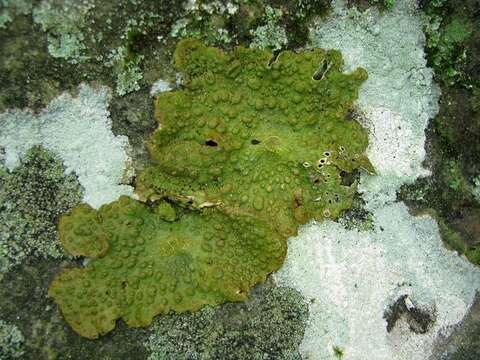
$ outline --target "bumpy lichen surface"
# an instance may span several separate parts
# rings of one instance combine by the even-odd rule
[[[185,76],[185,90],[161,94],[157,101],[156,115],[161,127],[150,139],[150,152],[156,164],[141,174],[137,186],[137,192],[145,199],[167,198],[194,208],[215,206],[232,215],[245,214],[264,220],[286,237],[295,234],[298,226],[312,219],[335,218],[341,211],[350,207],[354,186],[342,186],[342,175],[360,167],[370,169],[371,165],[363,153],[367,145],[367,136],[358,123],[348,119],[358,88],[368,75],[361,68],[349,75],[340,71],[343,62],[339,52],[318,49],[300,54],[282,52],[275,61],[268,51],[239,48],[228,54],[214,48],[208,48],[195,40],[185,40],[178,45],[175,55],[175,65]]]
[[[162,127],[152,135],[149,146],[155,165],[145,170],[138,180],[137,191],[142,200],[149,200],[150,205],[125,197],[96,211],[83,204],[59,222],[62,245],[73,254],[95,258],[87,267],[65,270],[55,277],[48,292],[60,306],[65,318],[79,334],[93,339],[114,328],[116,319],[123,318],[129,326],[147,326],[155,315],[174,311],[178,313],[196,310],[203,306],[243,300],[251,287],[279,268],[285,258],[287,237],[296,233],[299,226],[309,220],[335,217],[349,206],[356,184],[342,185],[342,174],[363,167],[369,169],[371,165],[364,154],[368,138],[358,123],[350,119],[349,114],[359,86],[366,77],[366,72],[360,69],[351,74],[341,74],[342,59],[339,52],[318,50],[299,54],[284,52],[276,59],[267,51],[239,48],[228,54],[206,46],[195,40],[183,40],[178,46],[174,56],[176,67],[184,74],[185,90],[161,94],[156,103],[157,117]]]
[[[246,293],[256,283],[264,281],[267,274],[280,266],[286,253],[285,242],[262,222],[252,217],[240,216],[232,217],[216,209],[206,209],[201,212],[177,211],[166,202],[151,208],[140,202],[124,196],[119,201],[101,207],[98,212],[85,205],[75,208],[71,214],[61,219],[60,234],[63,246],[73,254],[97,258],[88,267],[67,270],[59,274],[50,286],[49,293],[61,307],[63,314],[75,331],[84,336],[94,338],[113,329],[117,318],[122,317],[129,326],[137,327],[149,325],[155,315],[168,313],[171,309],[178,313],[198,309],[206,304],[217,304],[227,301],[238,301],[246,299]]]

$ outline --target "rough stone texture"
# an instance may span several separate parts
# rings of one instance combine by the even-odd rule
[[[285,288],[273,288],[268,285],[259,287],[252,292],[250,299],[243,303],[229,304],[215,308],[207,307],[196,313],[180,315],[170,315],[159,318],[155,322],[147,346],[151,352],[149,360],[175,359],[179,360],[196,359],[248,359],[263,360],[276,359],[301,360],[297,349],[302,339],[308,316],[308,307],[299,293],[293,289]]]
[[[123,136],[114,136],[111,131],[111,121],[109,117],[108,104],[110,96],[107,88],[101,87],[96,89],[86,85],[80,85],[78,96],[74,97],[68,94],[64,94],[55,99],[39,114],[35,115],[29,111],[11,110],[0,114],[0,146],[4,147],[6,153],[5,164],[7,168],[13,169],[19,162],[20,157],[24,155],[28,149],[35,145],[41,145],[45,148],[60,156],[66,167],[66,173],[75,171],[81,184],[85,188],[84,201],[95,207],[114,200],[123,194],[132,194],[132,188],[125,184],[131,175],[130,170],[129,157],[126,152],[128,148],[128,139]]]
[[[48,285],[57,270],[58,266],[67,262],[56,259],[28,257],[22,264],[7,272],[0,281],[0,318],[10,325],[15,326],[22,333],[24,340],[22,344],[23,355],[19,359],[24,360],[54,360],[58,359],[67,360],[87,359],[106,360],[120,359],[139,360],[147,359],[148,353],[143,345],[149,335],[146,330],[128,328],[125,323],[119,322],[115,330],[107,336],[93,341],[77,335],[65,321],[59,309],[47,296]]]

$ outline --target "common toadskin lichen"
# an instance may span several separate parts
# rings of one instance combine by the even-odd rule
[[[183,90],[159,94],[156,104],[156,116],[161,126],[149,139],[149,148],[154,165],[144,170],[138,178],[136,190],[141,201],[122,196],[119,200],[95,210],[83,204],[60,220],[60,237],[65,248],[73,254],[93,258],[87,267],[61,271],[50,285],[49,294],[59,305],[68,323],[82,336],[94,338],[113,329],[118,318],[123,318],[130,327],[149,325],[156,314],[199,310],[202,306],[245,300],[250,289],[280,267],[286,254],[286,238],[297,233],[299,226],[313,219],[335,218],[351,205],[357,183],[343,184],[342,176],[359,168],[374,171],[364,153],[367,146],[367,134],[350,115],[360,84],[368,77],[364,69],[358,69],[350,74],[342,73],[342,58],[339,52],[318,49],[297,54],[287,50],[274,59],[269,51],[239,47],[228,53],[206,46],[197,40],[187,39],[179,43],[174,55],[175,65],[185,79]]]

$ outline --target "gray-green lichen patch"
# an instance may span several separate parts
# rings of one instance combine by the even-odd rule
[[[197,359],[248,359],[257,360],[278,359],[299,360],[300,356],[297,349],[302,339],[308,315],[308,307],[302,296],[295,290],[288,288],[273,288],[270,283],[256,288],[247,302],[243,303],[231,303],[217,308],[207,307],[198,312],[180,315],[171,315],[158,318],[153,327],[147,346],[151,352],[148,360],[174,359],[178,360]]]
[[[95,88],[82,84],[79,88],[78,96],[74,97],[66,92],[52,101],[40,114],[36,115],[29,111],[11,110],[0,114],[0,123],[2,130],[0,134],[0,146],[4,147],[6,153],[5,164],[7,168],[12,169],[19,163],[19,159],[31,146],[40,145],[60,156],[64,162],[68,173],[74,171],[85,190],[84,201],[95,207],[116,199],[123,194],[130,194],[132,190],[128,183],[132,173],[130,163],[130,158],[127,153],[129,147],[128,140],[125,136],[114,136],[111,130],[112,125],[108,108],[110,93],[106,87]]]
[[[86,25],[88,11],[94,8],[94,1],[90,0],[65,0],[60,2],[56,1],[42,1],[33,10],[33,18],[35,22],[41,26],[43,31],[47,32],[48,36],[48,50],[52,57],[63,58],[75,64],[84,60],[89,59],[85,53],[84,35],[82,30]]]
[[[238,44],[247,45],[251,44],[255,47],[278,49],[286,47],[292,49],[305,45],[308,37],[308,26],[313,18],[325,15],[330,9],[330,0],[308,0],[296,1],[274,0],[264,1],[254,0],[250,1],[232,0],[227,2],[199,0],[186,2],[184,15],[178,19],[172,27],[170,37],[175,38],[195,37],[200,38],[207,44],[219,46],[230,46]]]
[[[14,325],[8,323],[0,319],[0,359],[5,360],[21,358],[24,355],[23,344],[25,340],[22,334],[18,328]]]
[[[129,61],[125,61],[128,51],[126,47],[121,47],[114,50],[111,55],[111,62],[110,64],[116,68],[116,93],[120,96],[139,90],[140,86],[139,82],[143,77],[142,71],[140,65],[144,57],[143,55],[137,55],[132,57]]]
[[[243,21],[250,23],[258,11],[254,5],[247,12],[240,9],[241,5],[240,1],[234,0],[229,2],[211,1],[189,1],[185,2],[183,10],[183,16],[178,19],[171,28],[169,36],[174,39],[179,39],[191,37],[195,37],[200,38],[208,44],[215,45],[228,45],[235,41],[237,37],[235,31],[231,31],[232,24],[238,19],[240,15],[243,16]]]
[[[56,226],[58,218],[61,214],[69,211],[81,201],[82,190],[74,173],[65,176],[64,172],[65,168],[58,157],[40,147],[32,147],[26,154],[17,167],[10,171],[2,166],[0,170],[0,273],[8,270],[13,266],[20,263],[28,256],[35,256],[59,258],[64,255],[59,242]]]
[[[288,41],[285,29],[277,23],[282,15],[282,10],[266,6],[265,12],[266,24],[258,27],[254,30],[251,31],[253,38],[250,46],[256,48],[279,50],[287,45]]]
[[[363,11],[369,8],[370,7],[376,7],[382,11],[390,9],[395,5],[397,0],[348,0],[348,5],[350,6],[354,6]]]
[[[20,15],[25,15],[30,13],[33,5],[31,1],[27,0],[0,0],[0,29],[6,27],[8,23],[12,21],[15,16]]]

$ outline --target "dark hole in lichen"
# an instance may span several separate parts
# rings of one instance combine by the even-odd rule
[[[302,201],[300,197],[296,195],[295,195],[294,199],[295,203],[295,207],[297,208],[302,206]]]
[[[217,142],[216,142],[213,140],[210,139],[206,141],[205,144],[205,145],[214,147],[218,146]]]
[[[254,139],[252,139],[251,142],[252,145],[256,145],[260,144],[260,140]]]
[[[126,281],[122,281],[121,284],[122,289],[125,290],[127,286],[127,282]]]
[[[413,303],[413,306],[407,306],[407,301],[408,295],[401,295],[385,312],[383,317],[387,322],[387,332],[391,332],[393,329],[396,323],[400,318],[405,317],[411,331],[417,334],[422,334],[426,333],[435,320],[433,316],[428,312],[417,307]]]
[[[351,186],[355,181],[359,180],[359,176],[360,174],[358,170],[355,170],[351,172],[347,172],[342,170],[340,173],[341,180],[341,184],[344,186]]]
[[[269,67],[273,66],[272,65],[277,59],[279,55],[282,51],[283,50],[274,50],[272,56],[269,61],[267,65]]]
[[[322,80],[323,79],[330,68],[330,65],[326,59],[324,59],[315,73],[313,74],[312,79],[318,81]]]

